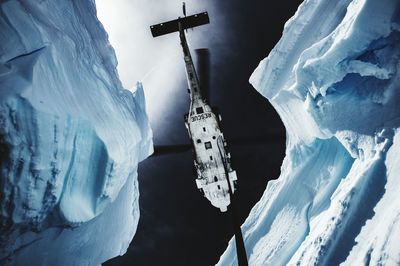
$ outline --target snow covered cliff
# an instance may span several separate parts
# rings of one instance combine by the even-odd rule
[[[287,141],[286,154],[279,179],[269,183],[261,200],[253,209],[242,227],[250,265],[374,265],[400,265],[400,259],[400,29],[400,0],[305,0],[293,18],[286,23],[282,38],[266,59],[262,61],[249,80],[258,91],[268,99],[278,112],[287,130]],[[236,265],[234,242],[232,240],[217,265]]]
[[[145,112],[144,95],[140,83],[135,94],[123,89],[117,75],[115,54],[108,41],[106,33],[97,18],[94,0],[66,1],[62,0],[26,1],[0,1],[0,149],[1,153],[0,172],[0,265],[97,265],[110,258],[125,252],[134,234],[139,217],[137,175],[137,164],[152,152],[152,136]]]

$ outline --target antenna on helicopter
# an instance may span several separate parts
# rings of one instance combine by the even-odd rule
[[[182,6],[183,14],[186,18],[186,6],[185,2],[182,2]]]

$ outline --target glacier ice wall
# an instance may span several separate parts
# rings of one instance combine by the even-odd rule
[[[145,111],[143,88],[138,83],[137,90],[133,93],[123,89],[116,71],[116,57],[108,41],[107,35],[97,18],[94,0],[76,1],[34,1],[12,0],[0,2],[0,148],[1,154],[0,175],[0,265],[94,265],[125,252],[135,232],[139,216],[137,178],[137,164],[152,152],[152,136]]]
[[[262,61],[249,80],[259,92],[266,97],[278,112],[287,130],[286,156],[282,165],[280,179],[269,182],[262,198],[253,209],[242,227],[250,265],[400,265],[400,259],[400,92],[400,1],[396,0],[305,0],[291,19],[287,22],[281,39],[266,59]],[[232,239],[217,265],[236,265],[235,243]]]

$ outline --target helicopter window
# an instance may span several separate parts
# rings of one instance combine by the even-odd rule
[[[205,112],[204,111],[202,107],[198,107],[197,109],[196,107],[196,112],[197,114],[201,114]]]
[[[198,138],[196,142],[198,143],[201,143],[201,140],[199,139]]]
[[[219,188],[217,189],[221,189],[220,185],[216,186]]]
[[[205,145],[206,150],[207,149],[211,149],[212,147],[211,142],[206,142],[204,143]]]
[[[210,156],[210,160],[213,160],[213,158],[214,157]]]
[[[214,136],[211,138],[216,139],[216,137]]]
[[[214,177],[214,181],[217,182],[218,180],[218,179],[215,175]]]
[[[203,126],[203,131],[206,132],[206,128],[204,127]]]

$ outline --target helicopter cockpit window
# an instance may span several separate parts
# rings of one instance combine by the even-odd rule
[[[197,109],[196,107],[196,112],[197,114],[201,114],[205,112],[204,111],[202,107],[198,107]]]
[[[207,149],[211,149],[212,147],[211,142],[206,142],[204,143],[205,145],[206,150]]]

